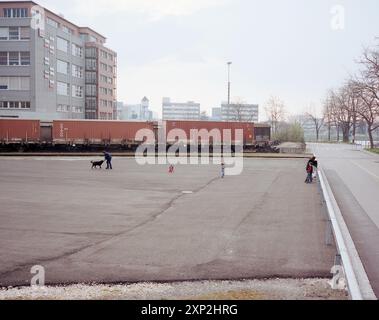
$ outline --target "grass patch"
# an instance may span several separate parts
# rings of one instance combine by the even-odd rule
[[[365,149],[368,151],[374,153],[379,154],[379,148],[376,148],[372,149]]]

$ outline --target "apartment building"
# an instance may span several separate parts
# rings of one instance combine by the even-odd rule
[[[234,104],[222,103],[221,108],[221,116],[223,121],[227,121],[248,122],[258,122],[259,118],[259,105],[251,104],[246,104],[242,103]]]
[[[117,56],[115,52],[105,47],[106,38],[90,28],[77,26],[63,17],[48,10],[31,1],[19,1],[15,2],[3,1],[0,5],[0,117],[22,118],[48,120],[57,119],[116,119],[117,77]]]
[[[192,101],[186,102],[187,103],[172,102],[170,98],[163,98],[162,107],[162,116],[163,120],[200,120],[200,104]]]

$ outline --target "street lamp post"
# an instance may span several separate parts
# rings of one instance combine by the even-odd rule
[[[228,107],[230,104],[230,97],[231,89],[230,74],[230,70],[232,63],[233,62],[229,62],[227,63],[228,67]]]

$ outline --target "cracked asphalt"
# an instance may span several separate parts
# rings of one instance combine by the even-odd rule
[[[90,170],[89,158],[1,158],[0,165],[0,286],[21,286],[30,284],[32,265],[42,265],[46,270],[46,284],[105,283],[120,283],[153,281],[231,280],[265,278],[331,278],[330,271],[334,261],[335,247],[327,247],[324,243],[325,228],[324,211],[317,185],[305,186],[305,159],[245,159],[243,175],[219,179],[220,166],[177,166],[174,175],[168,175],[167,166],[138,166],[134,159],[115,158],[113,171]]]

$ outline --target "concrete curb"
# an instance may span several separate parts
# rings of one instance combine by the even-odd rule
[[[363,265],[344,219],[323,169],[320,169],[319,174],[321,187],[331,222],[334,236],[339,253],[341,256],[350,296],[352,300],[377,300]]]
[[[100,153],[0,153],[0,157],[5,157],[3,158],[10,157],[100,157],[103,155]],[[309,159],[311,156],[311,154],[274,154],[254,153],[248,154],[250,153],[246,153],[242,155],[245,158],[282,159]],[[132,153],[112,153],[112,157],[117,157],[134,158],[136,154]],[[203,156],[208,156],[212,157],[214,155],[203,154]],[[174,155],[167,154],[167,156],[172,156]],[[221,156],[217,154],[216,156]]]

